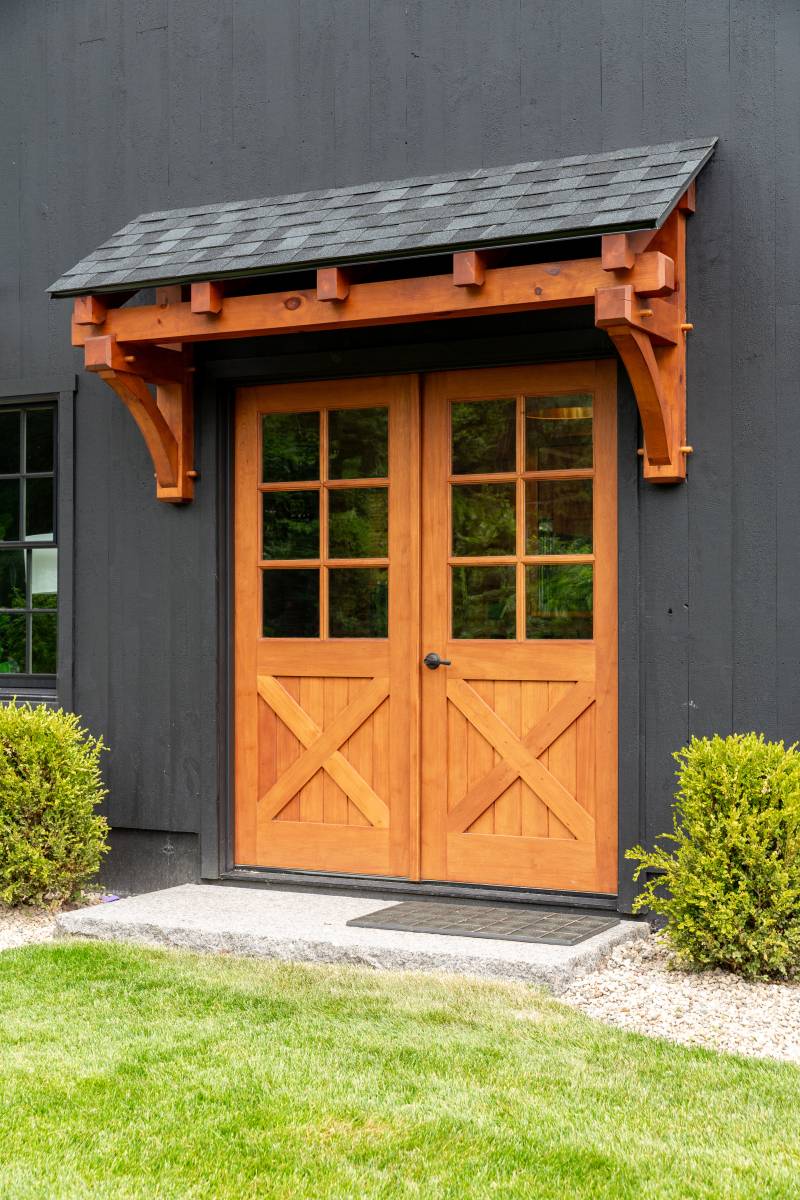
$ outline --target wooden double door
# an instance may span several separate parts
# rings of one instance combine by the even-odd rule
[[[235,422],[235,855],[237,865],[604,893],[616,891],[617,744],[615,379],[613,363],[600,362],[244,388],[237,394]]]

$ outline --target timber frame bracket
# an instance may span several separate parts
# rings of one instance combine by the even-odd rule
[[[94,326],[84,340],[84,365],[87,370],[96,374],[110,386],[129,410],[141,432],[153,463],[157,499],[175,505],[193,500],[195,480],[199,477],[194,467],[194,423],[191,351],[179,344],[129,345],[119,341],[115,334],[99,333],[105,312],[76,303],[75,323]],[[82,315],[95,318],[91,321],[81,319]],[[96,296],[81,299],[96,302]]]
[[[686,445],[686,336],[693,327],[686,320],[685,221],[694,210],[695,198],[693,183],[659,231],[605,235],[602,239],[602,266],[613,282],[595,291],[595,324],[608,333],[626,369],[634,391],[644,435],[642,451],[644,479],[657,483],[682,482],[686,477],[686,459],[693,449]],[[642,286],[636,270],[642,253],[660,251],[669,264],[665,285],[657,290]]]

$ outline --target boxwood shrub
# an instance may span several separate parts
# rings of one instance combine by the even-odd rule
[[[0,902],[10,905],[29,904],[53,906],[80,898],[84,885],[97,873],[103,853],[107,852],[107,821],[94,810],[105,794],[98,764],[104,743],[85,732],[74,714],[16,702],[0,706]]]
[[[638,863],[634,878],[651,873],[636,901],[637,909],[647,908],[666,917],[666,937],[682,963],[698,968],[724,967],[747,978],[787,978],[800,974],[800,755],[795,747],[765,741],[763,735],[749,734],[696,739],[675,754],[679,766],[672,832],[659,839],[668,843],[649,852],[638,846],[626,854]]]

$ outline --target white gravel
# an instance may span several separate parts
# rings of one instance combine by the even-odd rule
[[[0,904],[0,951],[15,948],[26,944],[48,940],[54,936],[56,914],[49,911],[31,908],[9,908]]]
[[[656,935],[618,946],[600,969],[573,982],[557,998],[590,1016],[626,1030],[668,1039],[676,1042],[751,1056],[784,1060],[800,1064],[800,983],[749,983],[730,973],[719,970],[697,973],[673,968],[673,956]]]

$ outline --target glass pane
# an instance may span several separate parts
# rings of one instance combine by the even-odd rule
[[[526,397],[526,470],[545,470],[593,467],[592,434],[592,396],[588,394],[552,397]]]
[[[20,411],[0,411],[0,474],[20,472]]]
[[[12,615],[0,613],[0,673],[24,673],[26,669],[26,626],[27,618],[23,615]]]
[[[452,587],[453,637],[471,639],[477,638],[510,639],[516,638],[516,611],[515,580],[516,568],[512,566],[495,566],[491,567],[452,567]]]
[[[477,484],[452,486],[452,551],[455,556],[503,555],[514,554],[516,550],[515,483],[502,483],[498,484]]]
[[[57,608],[57,562],[58,550],[53,549],[35,549],[31,551],[31,603],[33,608]]]
[[[388,476],[388,408],[331,410],[329,414],[329,479],[366,478],[384,478]]]
[[[315,480],[319,478],[319,444],[320,412],[302,412],[298,413],[271,413],[262,415],[262,482],[283,482]]]
[[[278,638],[319,638],[319,569],[267,569],[263,571],[263,636]]]
[[[0,608],[19,608],[26,607],[25,550],[0,550]]]
[[[593,635],[593,567],[588,564],[526,566],[526,633],[528,638],[590,639]]]
[[[20,480],[13,480],[0,480],[0,541],[16,541],[20,539]]]
[[[31,669],[34,674],[55,674],[57,661],[57,619],[55,614],[42,614],[34,613],[32,617],[31,658]]]
[[[54,409],[33,409],[26,414],[26,470],[34,472],[48,472],[53,470],[54,464]]]
[[[593,542],[592,498],[592,480],[554,481],[550,480],[526,481],[526,553],[540,555],[571,553],[591,553]]]
[[[53,505],[53,477],[46,478],[32,478],[27,480],[25,486],[26,493],[25,536],[29,539],[34,538],[44,540],[51,540],[54,534]]]
[[[329,546],[328,553],[331,558],[384,557],[388,556],[388,488],[348,489],[329,489]]]
[[[516,403],[514,399],[454,403],[451,408],[452,470],[454,474],[492,473],[516,470]]]
[[[319,557],[319,491],[263,492],[263,559],[299,559]]]
[[[329,570],[329,636],[335,638],[384,638],[388,636],[388,567],[376,568],[341,568]]]

